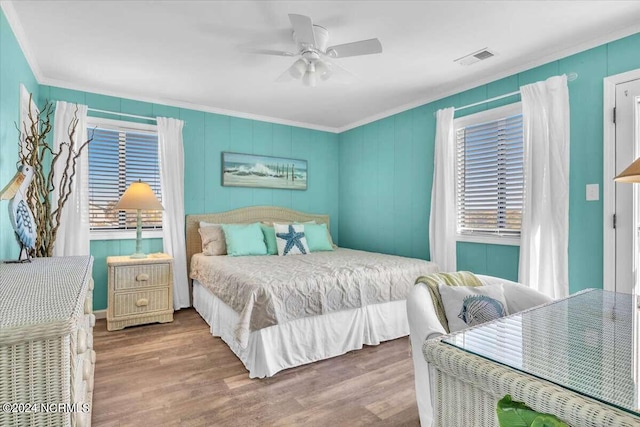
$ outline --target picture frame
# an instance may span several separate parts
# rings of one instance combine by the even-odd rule
[[[297,159],[230,152],[222,152],[221,178],[223,186],[279,189],[298,190],[307,190],[307,185],[308,164],[306,160]]]

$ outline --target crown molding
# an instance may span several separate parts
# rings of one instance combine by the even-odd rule
[[[337,128],[337,132],[341,133],[385,118],[459,93],[529,70],[548,63],[562,59],[567,57],[614,41],[640,32],[640,23],[639,23],[584,42],[562,50],[557,51],[519,66],[513,67],[491,76],[469,82],[462,85],[456,85],[451,88],[393,108]]]
[[[627,27],[547,55],[519,66],[513,67],[491,76],[471,81],[461,85],[455,85],[448,89],[375,114],[345,125],[333,127],[238,111],[181,101],[176,100],[132,95],[115,91],[107,91],[88,85],[81,85],[55,79],[45,78],[33,54],[21,23],[13,6],[13,1],[2,0],[0,6],[35,77],[39,84],[128,99],[180,108],[189,109],[241,118],[315,130],[338,134],[373,122],[465,91],[540,66],[619,39],[640,32],[640,23]]]
[[[28,42],[22,25],[17,15],[12,1],[0,1],[0,6],[19,45],[38,83],[42,82],[43,75],[31,48]]]
[[[291,120],[268,116],[251,113],[242,112],[182,101],[169,99],[140,96],[114,91],[107,91],[87,85],[72,84],[68,82],[54,79],[44,78],[39,83],[44,85],[108,96],[128,99],[166,106],[193,110],[265,122],[333,133],[338,133],[338,128]]]
[[[40,68],[27,39],[26,34],[13,5],[13,1],[0,1],[0,6],[23,53],[35,77],[38,84],[58,87],[68,89],[128,99],[174,107],[194,110],[265,122],[333,133],[338,133],[338,128],[262,115],[242,112],[182,101],[167,99],[139,96],[113,91],[105,91],[89,85],[81,85],[45,77]]]

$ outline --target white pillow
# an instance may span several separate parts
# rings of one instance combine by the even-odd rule
[[[479,287],[463,286],[450,286],[440,283],[438,287],[442,300],[450,332],[455,332],[508,315],[506,301],[504,297],[503,285],[477,286]]]
[[[281,224],[273,223],[276,237],[276,242],[278,250],[278,255],[283,256],[300,254],[304,255],[310,253],[304,232],[304,225],[300,224]]]
[[[202,226],[198,230],[201,237],[202,247],[202,253],[207,256],[227,255],[227,249],[225,237],[221,224],[214,225]]]

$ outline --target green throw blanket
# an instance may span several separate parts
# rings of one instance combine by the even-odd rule
[[[481,286],[483,285],[476,275],[467,271],[459,271],[461,272],[445,273],[435,273],[428,275],[419,277],[415,283],[424,283],[427,287],[430,293],[438,319],[448,334],[449,333],[448,320],[447,320],[438,286],[440,283],[451,286]]]

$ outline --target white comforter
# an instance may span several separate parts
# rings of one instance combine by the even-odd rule
[[[240,257],[195,255],[192,259],[191,278],[196,279],[241,316],[235,332],[236,338],[242,346],[246,345],[250,332],[295,319],[385,302],[406,299],[417,277],[439,271],[436,264],[422,260],[339,248],[334,251],[291,256],[248,256]]]

